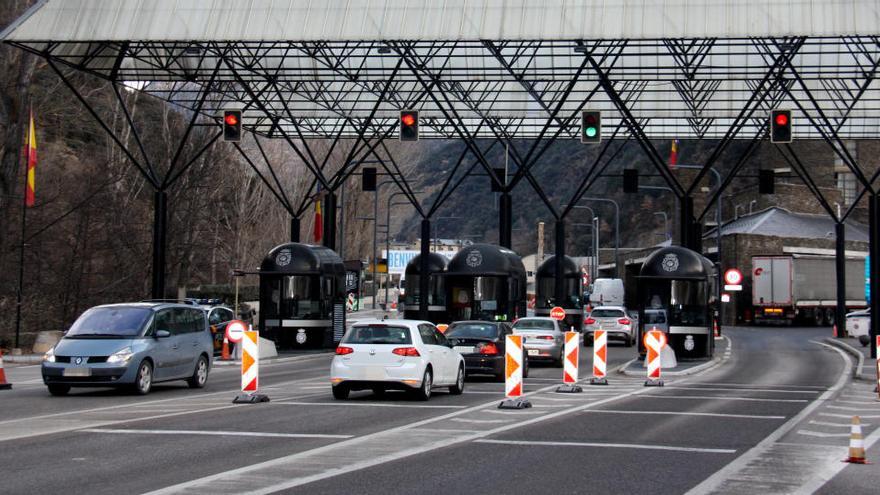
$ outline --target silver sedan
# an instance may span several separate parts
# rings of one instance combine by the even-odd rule
[[[529,317],[517,320],[514,324],[512,329],[514,334],[523,336],[523,347],[529,361],[546,360],[552,361],[555,366],[562,367],[564,352],[564,334],[557,320],[547,317]]]

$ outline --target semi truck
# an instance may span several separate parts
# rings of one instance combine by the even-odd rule
[[[835,257],[831,256],[793,254],[778,256],[752,256],[752,308],[755,323],[777,323],[832,326],[837,305]],[[866,308],[864,258],[846,258],[845,303],[847,311]]]

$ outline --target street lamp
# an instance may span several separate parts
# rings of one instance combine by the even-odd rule
[[[593,223],[593,233],[594,257],[592,278],[594,279],[598,276],[599,254],[599,218],[591,207],[583,205],[572,205],[571,207],[575,209],[585,209],[590,212],[592,225]],[[562,205],[566,207],[570,205]]]
[[[614,256],[615,278],[619,278],[619,229],[620,211],[619,204],[613,199],[585,197],[580,199],[582,200],[613,203],[615,210],[615,241]]]

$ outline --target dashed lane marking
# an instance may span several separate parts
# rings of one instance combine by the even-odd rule
[[[814,424],[814,425],[834,427],[849,428],[852,426],[851,422],[839,423],[820,421],[811,420],[808,424]],[[869,423],[861,423],[861,427],[868,427],[872,425]]]
[[[440,409],[463,409],[468,406],[450,405],[432,405],[410,404],[367,403],[349,402],[319,403],[320,402],[286,401],[283,402],[275,401],[269,404],[282,405],[311,406],[324,407],[375,407],[398,408]]]
[[[153,435],[184,435],[207,436],[228,436],[251,437],[282,438],[305,438],[328,439],[346,439],[353,438],[353,435],[324,434],[307,434],[285,433],[257,432],[231,431],[177,430],[164,430],[116,429],[90,428],[77,431],[81,432],[107,434],[130,434]]]
[[[809,430],[797,430],[797,434],[822,438],[829,438],[836,437],[845,438],[850,436],[850,433],[833,433],[817,432]]]
[[[646,415],[665,415],[688,416],[717,417],[721,418],[742,419],[759,419],[778,420],[785,419],[787,416],[775,415],[755,415],[737,414],[715,413],[693,412],[669,411],[648,411],[618,410],[597,409],[582,411],[585,413],[600,413],[623,414]]]
[[[750,392],[761,393],[778,393],[801,394],[817,394],[821,391],[809,390],[781,390],[761,388],[754,389],[746,388],[734,388],[712,387],[696,387],[690,386],[686,387],[680,386],[668,386],[663,389],[672,390],[689,390],[720,391]]]
[[[878,409],[876,408],[867,409],[863,407],[841,406],[829,405],[826,408],[830,409],[859,412],[861,411],[870,412],[874,412]]]
[[[695,381],[689,383],[692,385],[700,385],[723,386],[732,386],[753,387],[757,384],[751,383],[741,383],[719,382],[699,382]],[[792,389],[813,389],[823,391],[828,389],[829,387],[801,385],[765,385],[771,387],[785,389],[791,388]]]
[[[506,423],[510,421],[506,419],[487,419],[483,420],[479,419],[459,418],[453,418],[449,421],[456,422],[466,423],[483,424],[489,424]]]
[[[646,444],[593,443],[591,442],[567,442],[533,441],[499,440],[485,439],[475,441],[474,443],[528,446],[576,447],[586,447],[634,449],[671,451],[708,453],[731,454],[737,453],[735,449],[702,448],[670,446]]]
[[[678,399],[693,400],[716,400],[739,401],[762,402],[802,403],[811,402],[806,399],[777,399],[763,398],[741,397],[719,396],[693,396],[671,395],[665,395],[657,394],[651,395],[643,394],[638,396],[641,398]]]
[[[825,413],[818,413],[819,416],[833,417],[842,418],[847,418],[851,419],[853,415],[851,414],[826,413]],[[859,415],[861,419],[875,419],[880,418],[880,415]]]

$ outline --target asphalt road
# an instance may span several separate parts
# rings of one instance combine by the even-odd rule
[[[330,355],[297,356],[261,366],[261,386],[273,401],[255,405],[231,405],[239,380],[236,368],[214,368],[206,389],[194,392],[181,384],[159,385],[147,398],[106,390],[76,390],[68,397],[51,397],[39,381],[39,367],[7,368],[14,390],[0,393],[0,493],[184,493],[450,493],[603,493],[607,492],[696,493],[787,493],[811,479],[799,466],[829,466],[822,473],[829,486],[847,487],[848,493],[874,493],[877,488],[863,483],[857,466],[831,465],[846,454],[844,432],[850,405],[880,415],[880,406],[861,400],[868,385],[852,383],[846,373],[849,363],[843,354],[814,342],[828,334],[825,330],[791,328],[731,329],[732,354],[714,369],[688,377],[667,377],[665,388],[643,388],[641,378],[611,374],[609,387],[586,386],[583,394],[555,394],[561,369],[533,366],[524,390],[535,407],[519,411],[499,411],[496,407],[503,395],[503,384],[477,379],[467,383],[465,395],[455,397],[439,390],[427,404],[390,391],[382,399],[364,391],[343,402],[332,400],[327,383]],[[635,356],[633,349],[611,344],[609,369]],[[591,367],[590,352],[581,352],[581,373]],[[772,467],[778,461],[782,467],[755,473],[755,465]],[[877,429],[867,426],[865,436],[869,440]]]

